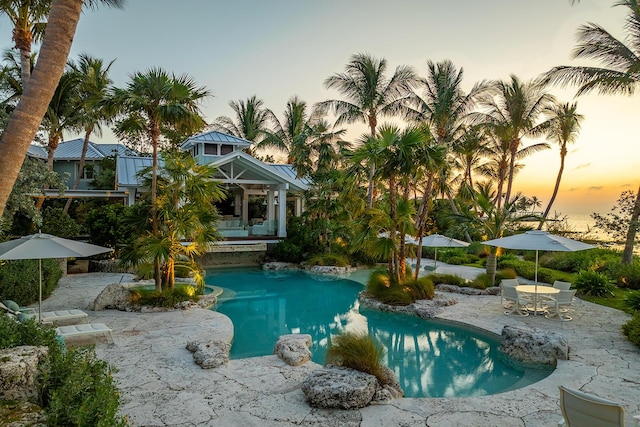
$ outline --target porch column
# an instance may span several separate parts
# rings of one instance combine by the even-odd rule
[[[279,202],[278,207],[278,222],[277,237],[283,238],[287,237],[286,222],[286,214],[287,194],[288,184],[280,184],[278,187],[278,198]]]
[[[270,221],[275,219],[274,198],[274,193],[275,193],[274,189],[270,186],[268,189],[267,194],[267,216],[266,220]]]
[[[242,199],[242,218],[243,224],[248,224],[249,218],[248,205],[249,207],[249,196],[247,192],[243,189]]]

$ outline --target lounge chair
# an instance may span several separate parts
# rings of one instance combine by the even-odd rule
[[[85,323],[88,323],[88,314],[81,310],[75,309],[68,310],[59,310],[41,313],[41,319],[42,323],[53,323],[66,321],[73,320],[81,320]],[[37,312],[33,313],[31,312],[27,313],[21,312],[20,316],[21,321],[23,319],[35,318],[37,322],[39,317]]]
[[[70,338],[91,336],[100,335],[106,335],[109,339],[110,343],[113,343],[112,330],[104,324],[100,323],[91,323],[87,324],[73,325],[57,327],[55,330],[57,335],[65,339]]]
[[[511,308],[514,302],[505,298],[505,293],[504,288],[508,286],[513,287],[518,286],[519,284],[517,279],[502,279],[500,284],[501,292],[501,305],[505,308]],[[507,301],[506,303],[504,302]]]
[[[552,296],[547,296],[545,301],[548,314],[545,316],[548,318],[557,316],[560,321],[568,321],[572,320],[572,317],[564,315],[569,309],[573,302],[573,300],[576,290],[561,290],[559,293]]]
[[[563,281],[556,280],[553,284],[553,287],[557,289],[564,290],[569,290],[572,283]]]
[[[517,291],[515,286],[504,286],[503,289],[503,296],[504,300],[513,302],[513,306],[507,311],[505,311],[505,314],[518,314],[522,316],[528,316],[529,314],[526,310],[527,305],[534,303],[528,296],[524,294]]]
[[[620,404],[592,395],[579,391],[570,389],[563,386],[559,386],[560,392],[560,407],[564,418],[558,422],[558,427],[613,427],[617,426],[624,427],[625,423],[624,409]],[[636,424],[638,424],[639,416],[635,416]]]

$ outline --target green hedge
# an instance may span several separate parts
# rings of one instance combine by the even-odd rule
[[[633,318],[623,325],[622,328],[623,333],[629,338],[629,340],[637,346],[640,347],[640,312],[636,312]]]
[[[0,300],[4,300],[8,299],[16,302],[20,305],[28,305],[38,301],[39,277],[39,269],[37,260],[17,260],[3,262],[0,266]],[[60,261],[51,259],[42,259],[42,298],[46,299],[54,290],[63,273],[60,267]]]

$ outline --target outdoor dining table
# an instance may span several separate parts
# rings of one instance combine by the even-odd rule
[[[552,296],[558,294],[561,290],[551,286],[537,285],[517,285],[515,291],[534,295],[534,305],[532,309],[526,308],[533,312],[535,316],[539,310],[541,312],[545,310],[538,305],[538,296],[541,295]]]

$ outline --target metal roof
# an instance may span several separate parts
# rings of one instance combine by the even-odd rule
[[[100,144],[89,141],[86,154],[84,159],[91,160],[100,160],[106,157],[112,156],[116,150],[118,156],[137,156],[137,152],[128,148],[122,144]],[[58,146],[54,153],[54,160],[80,160],[84,141],[83,137],[71,140],[61,142]],[[37,145],[31,144],[29,151],[29,155],[40,158],[47,158],[47,152],[46,148]],[[41,156],[43,151],[44,157]]]
[[[217,131],[208,131],[210,132],[201,133],[193,136],[187,139],[181,146],[182,149],[187,149],[191,147],[197,143],[222,143],[234,145],[250,146],[252,143],[249,141],[235,136]]]
[[[290,178],[290,179],[298,181],[305,184],[307,186],[309,186],[313,183],[309,179],[305,177],[301,178],[297,178],[297,174],[295,170],[292,165],[288,164],[265,164],[274,170],[279,173]]]
[[[39,145],[31,144],[29,147],[27,155],[31,157],[42,159],[48,159],[48,155],[47,151],[45,147]]]
[[[116,167],[118,183],[118,187],[135,187],[140,185],[137,175],[139,171],[146,167],[151,167],[153,160],[151,157],[127,156],[119,156],[117,159],[117,167]]]

